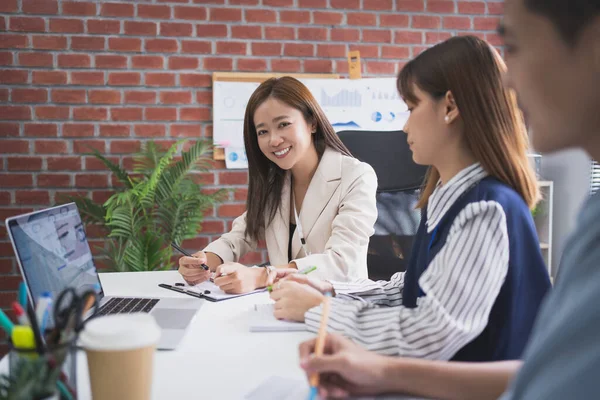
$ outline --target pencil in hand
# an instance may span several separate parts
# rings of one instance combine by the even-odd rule
[[[322,356],[324,351],[325,343],[327,332],[327,327],[330,305],[330,301],[331,293],[327,292],[323,301],[323,310],[321,318],[320,325],[316,342],[315,347],[315,356]],[[310,389],[309,400],[316,400],[317,398],[319,382],[319,373],[313,373],[310,377],[309,381],[310,383]]]
[[[307,275],[308,274],[318,269],[317,268],[316,266],[310,266],[305,268],[304,269],[297,272],[299,274]],[[273,290],[273,285],[268,285],[267,288],[267,289],[270,294]]]

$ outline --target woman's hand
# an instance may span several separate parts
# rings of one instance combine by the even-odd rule
[[[202,268],[201,264],[206,264],[207,260],[206,253],[200,251],[192,255],[193,257],[184,256],[179,259],[179,267],[178,271],[189,285],[196,285],[209,279],[211,275],[210,270],[206,270]]]
[[[319,391],[322,398],[345,398],[350,396],[373,395],[388,392],[392,386],[388,380],[386,371],[388,366],[392,361],[388,358],[366,350],[348,339],[336,334],[328,334],[325,343],[323,356],[314,356],[316,339],[312,339],[299,345],[300,361],[301,366],[309,376],[314,373],[320,373]]]
[[[283,280],[286,281],[292,281],[310,286],[318,291],[323,294],[328,292],[334,295],[334,290],[332,285],[330,282],[326,281],[304,274],[294,273],[296,274],[287,274]]]
[[[215,275],[214,282],[220,289],[229,294],[238,294],[247,293],[261,287],[266,286],[267,276],[265,268],[250,268],[238,263],[226,263],[217,267]]]
[[[270,285],[291,275],[299,273],[297,269],[285,266],[283,267],[276,267],[275,269],[275,273],[270,275],[268,280],[267,285]]]
[[[279,319],[304,322],[304,315],[308,310],[321,304],[325,296],[320,292],[311,287],[288,279],[285,279],[274,284],[270,297],[275,301],[274,312],[274,316]]]

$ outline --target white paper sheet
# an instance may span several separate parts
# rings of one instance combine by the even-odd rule
[[[323,110],[336,131],[347,130],[364,130],[383,131],[402,130],[407,116],[407,107],[398,94],[396,86],[396,78],[370,78],[358,80],[338,79],[311,79],[302,81],[309,89]]]
[[[226,167],[229,169],[244,169],[248,168],[247,156],[244,147],[234,147],[230,146],[225,148],[225,157]]]
[[[243,138],[243,124],[246,105],[255,89],[259,86],[259,83],[253,82],[218,82],[214,82],[213,93],[213,139],[215,144],[226,143],[230,146],[237,147],[244,147]]]
[[[307,381],[291,378],[275,376],[271,376],[263,382],[251,392],[243,398],[247,400],[307,400],[310,388]]]
[[[273,316],[274,306],[271,302],[271,304],[255,304],[251,310],[250,308],[249,327],[250,332],[282,332],[305,331],[307,326],[303,323],[293,321],[279,320]]]
[[[245,400],[307,400],[310,389],[307,380],[286,377],[274,376],[270,376],[251,392],[244,397]],[[396,395],[384,395],[386,396],[366,397],[352,397],[349,399],[360,400],[418,400],[420,399]],[[318,396],[317,400],[322,400]]]
[[[246,295],[256,293],[263,292],[267,289],[258,289],[254,291],[248,293],[242,294],[228,294],[221,290],[217,285],[210,281],[205,281],[201,283],[196,285],[185,285],[183,289],[193,292],[200,293],[205,297],[210,298],[216,300],[220,300],[238,297]]]

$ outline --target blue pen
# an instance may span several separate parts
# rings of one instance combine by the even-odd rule
[[[25,283],[22,280],[19,285],[18,299],[19,303],[24,310],[27,306],[27,291]]]

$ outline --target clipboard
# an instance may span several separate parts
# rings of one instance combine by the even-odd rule
[[[205,281],[197,285],[191,286],[186,284],[183,286],[178,286],[162,283],[157,286],[168,290],[172,290],[182,294],[184,294],[201,299],[204,299],[213,302],[217,302],[221,301],[263,292],[267,290],[266,288],[258,289],[251,292],[240,294],[228,294],[224,292],[215,284],[209,281]]]

